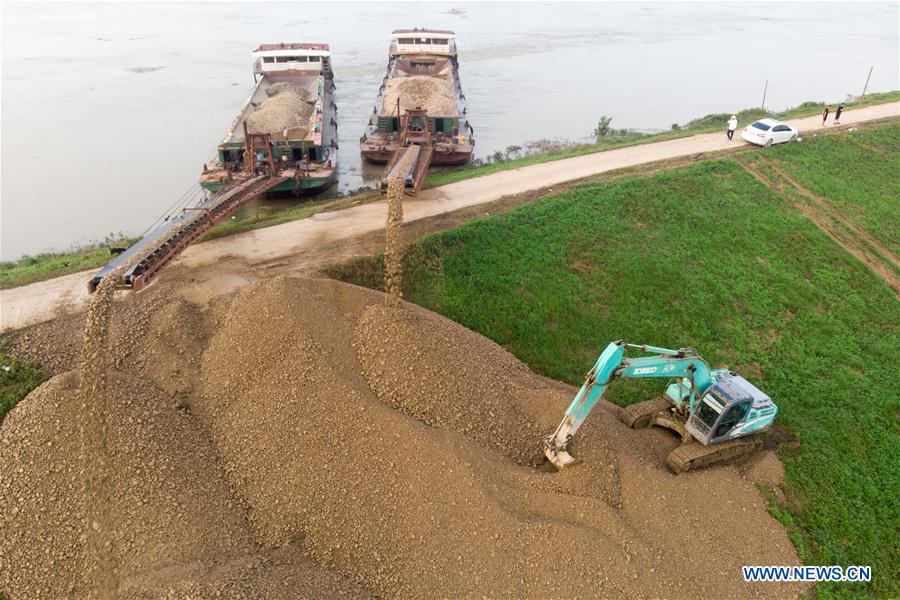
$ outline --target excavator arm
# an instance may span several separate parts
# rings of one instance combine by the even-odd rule
[[[708,365],[694,350],[687,348],[676,350],[644,345],[628,344],[620,340],[608,345],[598,358],[581,388],[567,409],[562,420],[552,435],[545,440],[545,455],[558,470],[578,461],[565,450],[569,442],[605,392],[612,380],[618,377],[640,378],[661,377],[687,379],[690,383],[683,392],[688,396],[691,411],[695,401],[712,384],[711,373]],[[624,353],[628,347],[657,354],[653,356],[635,358],[625,358]],[[684,400],[682,395],[676,403],[680,404]]]

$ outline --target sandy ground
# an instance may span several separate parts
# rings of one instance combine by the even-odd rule
[[[497,200],[502,197],[548,187],[618,169],[664,160],[730,149],[745,143],[737,139],[730,143],[722,132],[718,132],[623,148],[504,171],[424,191],[416,198],[405,201],[404,220],[410,222]],[[233,263],[240,263],[243,276],[251,275],[259,266],[271,268],[291,257],[291,270],[296,270],[298,255],[312,264],[335,254],[334,242],[347,243],[349,239],[383,229],[387,207],[384,202],[374,202],[339,211],[317,214],[312,217],[192,246],[173,264],[193,268],[221,264],[228,259],[230,271]],[[86,287],[91,270],[0,292],[0,331],[19,328],[52,319],[58,315],[85,309],[87,297]],[[846,111],[842,117],[842,128],[869,121],[900,116],[900,101]],[[787,121],[804,134],[821,129],[821,117],[813,116]],[[160,281],[167,279],[164,271]]]
[[[333,598],[337,597],[426,598],[798,598],[809,590],[807,584],[744,584],[740,565],[800,563],[786,532],[770,514],[755,485],[779,486],[781,467],[773,454],[675,477],[665,468],[663,458],[679,442],[665,431],[628,429],[616,418],[616,407],[603,403],[591,415],[570,448],[584,463],[557,473],[544,462],[540,441],[556,424],[575,390],[534,374],[499,345],[447,319],[406,302],[387,308],[383,294],[332,280],[275,277],[210,300],[185,301],[157,285],[112,305],[105,345],[78,370],[77,344],[87,315],[74,314],[18,332],[19,350],[38,355],[55,376],[16,406],[0,426],[0,506],[0,590],[10,598],[81,598],[98,589],[86,520],[102,504],[104,523],[90,519],[97,547],[108,548],[109,565],[99,565],[110,590],[100,598]],[[104,416],[106,475],[93,512],[80,493],[79,422],[86,418],[79,402],[79,374],[109,364],[103,384],[91,389],[91,400]]]

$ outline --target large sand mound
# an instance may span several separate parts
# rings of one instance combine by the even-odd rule
[[[327,573],[303,556],[301,547],[275,554],[256,548],[240,502],[233,497],[208,437],[199,422],[147,383],[115,372],[109,377],[113,392],[106,400],[111,426],[108,437],[109,453],[115,462],[110,481],[112,535],[123,596],[155,595],[169,591],[209,596],[217,592],[236,593],[262,585],[276,572],[280,581],[356,593],[360,589],[336,574]],[[36,390],[7,417],[0,432],[0,473],[4,474],[0,503],[9,510],[0,511],[3,563],[2,588],[12,598],[84,597],[80,524],[84,509],[80,490],[77,374],[71,372],[57,376]],[[285,594],[291,587],[280,584],[271,586]]]
[[[742,597],[786,597],[804,588],[770,584],[748,587],[740,577],[740,564],[796,564],[794,549],[753,486],[732,466],[674,477],[661,466],[660,449],[674,442],[660,433],[628,431],[607,409],[595,411],[572,446],[585,463],[557,474],[540,463],[540,439],[554,428],[573,391],[534,375],[500,347],[457,324],[404,302],[399,309],[384,309],[382,294],[327,280],[275,279],[244,288],[212,318],[196,314],[200,309],[166,303],[154,308],[144,329],[148,347],[129,361],[135,377],[117,379],[112,419],[120,430],[110,445],[125,495],[114,511],[124,554],[139,550],[121,563],[129,589],[190,594],[224,585],[232,594],[291,596],[278,582],[293,576],[311,595],[332,596],[332,590],[361,594],[367,589],[384,597]],[[16,474],[0,490],[0,501],[20,511],[4,514],[4,558],[14,557],[15,573],[3,569],[3,584],[13,598],[65,594],[78,582],[71,567],[78,554],[77,532],[57,499],[71,478],[73,443],[71,430],[48,434],[74,420],[75,406],[64,406],[74,380],[67,375],[34,392],[3,424],[0,470]],[[158,395],[147,382],[166,377],[178,352],[173,343],[198,359],[183,362],[177,388]],[[192,329],[186,339],[168,319],[189,318]],[[41,587],[27,587],[24,578],[36,574]],[[123,440],[141,439],[137,452]],[[156,458],[138,471],[146,453]],[[133,506],[136,498],[146,499],[146,509]]]

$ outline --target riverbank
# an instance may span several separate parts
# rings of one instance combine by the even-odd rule
[[[429,175],[425,184],[434,187],[496,172],[546,162],[590,154],[617,148],[681,138],[704,133],[723,131],[726,123],[731,114],[738,116],[739,127],[736,136],[744,126],[761,118],[774,118],[780,120],[794,119],[822,113],[824,107],[823,103],[809,101],[793,108],[778,112],[770,112],[760,108],[747,108],[736,113],[716,113],[694,119],[683,125],[673,125],[672,131],[648,134],[630,132],[621,136],[611,136],[594,144],[575,144],[567,148],[478,165],[468,165],[456,170]],[[900,90],[867,95],[844,103],[847,108],[858,108],[900,100]]]
[[[600,143],[580,146],[478,166],[467,166],[460,169],[430,175],[426,180],[426,187],[437,187],[493,173],[626,147],[681,138],[721,130],[729,113],[709,115],[693,120],[676,130],[654,134],[624,136],[619,139],[611,138]],[[67,251],[27,256],[14,261],[0,262],[0,289],[8,289],[102,266],[112,258],[105,245],[95,244]],[[333,198],[313,199],[285,210],[258,210],[221,224],[209,231],[203,239],[205,241],[303,219],[318,213],[334,211],[377,200],[381,197],[374,190],[361,190],[350,195]],[[763,116],[785,119],[797,118],[821,113],[822,103],[807,102],[797,107],[778,113],[768,113],[759,109],[747,109],[739,113],[741,126]],[[847,103],[848,109],[875,105],[900,100],[900,90],[885,93],[871,94]]]
[[[286,273],[311,273],[327,264],[374,251],[382,244],[386,210],[384,201],[378,200],[335,211],[322,211],[309,217],[190,246],[160,276],[158,283],[178,292],[194,289],[205,279],[216,280],[215,287],[233,289],[250,281]],[[664,169],[674,163],[695,162],[725,153],[766,151],[726,137],[718,132],[621,148],[504,171],[424,190],[404,204],[404,221],[408,223],[429,219],[431,231],[447,228],[461,211],[477,213],[490,203],[503,199],[536,198],[576,181],[642,165]],[[88,298],[86,282],[94,271],[82,272],[0,291],[0,329],[16,329],[84,309]],[[877,121],[894,120],[900,113],[900,102],[847,110],[839,127],[822,128],[819,115],[788,121],[803,134],[812,137],[834,134]]]

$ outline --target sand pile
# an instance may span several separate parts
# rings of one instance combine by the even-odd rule
[[[302,137],[310,125],[310,120],[313,114],[315,101],[310,101],[310,91],[291,82],[281,82],[275,84],[267,90],[268,98],[262,101],[258,107],[247,118],[247,126],[250,133],[282,134],[285,129],[290,131],[289,137]]]
[[[380,306],[371,306],[364,311],[356,331],[355,340],[363,373],[370,387],[382,401],[432,426],[452,429],[485,447],[495,449],[520,464],[537,466],[544,462],[541,441],[547,435],[543,428],[523,413],[518,406],[524,397],[530,397],[536,392],[517,383],[523,375],[514,358],[493,345],[485,355],[474,356],[470,345],[456,333],[458,326],[449,321],[429,318],[415,311],[395,310]]]
[[[402,302],[399,309],[383,307],[384,295],[331,281],[278,278],[247,287],[204,317],[179,302],[154,304],[141,331],[150,346],[178,344],[198,359],[186,360],[180,376],[186,400],[158,392],[151,382],[174,367],[155,364],[152,354],[133,352],[126,361],[132,375],[111,377],[109,454],[115,459],[111,516],[121,572],[120,595],[210,597],[216,589],[238,596],[292,597],[297,589],[322,598],[342,592],[408,598],[459,597],[788,597],[806,588],[771,584],[747,587],[740,578],[740,564],[797,563],[793,547],[752,484],[732,466],[673,477],[659,458],[675,442],[664,433],[628,431],[609,411],[597,410],[580,431],[571,451],[586,462],[560,473],[539,466],[541,438],[555,427],[574,391],[534,375],[496,344],[436,315]],[[2,581],[11,598],[78,595],[77,506],[58,500],[78,485],[72,401],[74,375],[63,375],[39,389],[10,414],[0,432],[0,472],[14,474],[1,485],[3,541]],[[177,319],[187,319],[193,332],[181,339]]]
[[[398,97],[400,101],[401,114],[405,114],[406,109],[423,108],[430,116],[445,117],[458,116],[458,106],[454,94],[452,81],[446,76],[436,76],[414,75],[390,78],[384,93],[382,114],[395,115]]]
[[[145,381],[118,373],[110,373],[108,396],[102,399],[108,414],[107,451],[112,461],[107,484],[111,501],[107,513],[112,554],[104,559],[118,564],[119,596],[157,594],[168,589],[202,592],[207,597],[216,591],[240,591],[248,582],[227,580],[238,572],[261,585],[271,562],[277,573],[285,562],[298,572],[293,580],[314,583],[322,577],[322,569],[308,560],[296,546],[287,556],[271,558],[255,547],[240,501],[233,497],[209,440],[198,421]],[[82,521],[85,509],[80,488],[78,375],[77,371],[57,376],[39,388],[9,414],[0,431],[0,470],[4,475],[0,498],[5,510],[0,512],[2,562],[12,568],[3,568],[0,583],[11,599],[66,596],[86,597]],[[333,574],[327,583],[351,592],[358,588]],[[207,571],[228,563],[228,577],[217,578]]]
[[[367,584],[378,594],[390,597],[544,597],[557,595],[623,597],[666,596],[681,588],[708,597],[734,596],[741,588],[738,565],[760,560],[796,561],[791,545],[751,485],[726,468],[691,475],[689,480],[670,475],[645,446],[610,414],[598,412],[573,449],[587,463],[560,474],[515,464],[538,462],[540,438],[553,429],[570,397],[529,373],[495,344],[431,313],[406,305],[404,310],[382,307],[383,295],[335,283],[278,278],[240,291],[203,357],[203,394],[196,411],[209,426],[239,496],[246,502],[255,532],[267,545],[302,538],[317,561]],[[730,510],[697,511],[711,503],[741,511],[739,524]],[[760,588],[756,591],[782,596],[790,589]],[[674,561],[689,547],[692,561]]]

